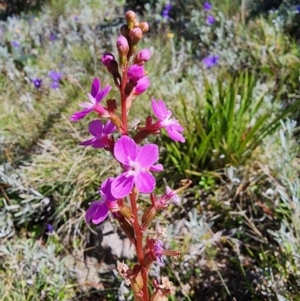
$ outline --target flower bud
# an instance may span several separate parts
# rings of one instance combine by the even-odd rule
[[[130,219],[132,216],[132,212],[131,207],[127,206],[128,205],[123,205],[119,212],[121,215],[128,219]]]
[[[143,33],[141,29],[138,27],[131,29],[129,33],[130,40],[132,45],[136,45],[142,38],[143,37]]]
[[[107,102],[107,108],[109,112],[113,112],[116,111],[117,107],[117,103],[116,99],[112,98],[114,99],[108,99]]]
[[[138,64],[133,64],[133,65],[129,67],[128,72],[128,77],[131,81],[135,83],[145,75],[144,67],[142,66],[136,65]]]
[[[114,113],[113,112],[110,116],[110,118],[111,120],[118,129],[122,129],[123,127],[122,121],[118,115]]]
[[[107,67],[107,68],[111,66],[112,62],[116,61],[114,55],[110,53],[104,53],[102,56],[102,62],[105,67]]]
[[[134,63],[140,65],[144,64],[144,62],[147,62],[151,57],[151,53],[149,49],[148,48],[144,48],[146,49],[143,49],[137,53],[134,59]]]
[[[150,80],[148,76],[143,76],[142,78],[137,81],[137,85],[134,88],[134,95],[139,95],[146,91],[150,85]]]
[[[127,25],[125,24],[123,24],[120,29],[120,34],[127,38],[129,37],[129,29]]]
[[[157,212],[156,208],[153,206],[152,206],[146,210],[142,218],[142,226],[141,226],[143,231],[146,230],[149,225],[155,217]]]
[[[129,275],[133,272],[128,266],[128,265],[123,262],[118,262],[117,265],[117,269],[120,275],[124,278],[126,285],[130,285],[131,281],[129,276],[131,276]]]
[[[138,273],[131,281],[131,287],[133,290],[135,294],[142,292],[143,287],[144,283],[143,282],[143,278],[141,274],[142,273]]]
[[[126,12],[125,17],[129,29],[133,29],[135,20],[136,20],[136,15],[133,11],[129,10],[131,11]]]
[[[131,242],[134,243],[135,243],[135,235],[133,227],[131,223],[123,216],[117,212],[114,215],[118,221],[122,229],[128,237]]]
[[[102,57],[102,62],[105,67],[107,67],[107,69],[112,75],[117,76],[118,76],[119,72],[118,68],[118,64],[116,60],[115,59],[114,55],[110,53],[104,53]]]
[[[129,46],[128,41],[125,37],[126,36],[120,35],[117,40],[117,43],[116,43],[118,51],[121,57],[122,56],[126,56],[128,54],[129,50]]]
[[[140,22],[138,26],[139,26],[143,33],[147,33],[149,29],[149,24],[146,22]]]

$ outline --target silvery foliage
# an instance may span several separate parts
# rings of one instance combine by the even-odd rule
[[[66,257],[62,258],[57,257],[57,246],[52,242],[48,242],[46,247],[39,241],[35,241],[31,239],[26,240],[10,241],[11,240],[6,241],[5,245],[0,245],[0,255],[5,263],[5,267],[15,274],[14,275],[12,287],[13,286],[16,294],[21,281],[25,282],[27,287],[37,286],[41,289],[40,296],[41,300],[46,300],[49,292],[54,299],[53,293],[59,294],[62,290],[66,290],[66,287],[70,274],[67,267]],[[0,289],[1,296],[5,292],[1,291],[6,288],[2,285]],[[24,287],[21,292],[24,293]]]
[[[178,238],[184,238],[185,241],[189,241],[189,250],[186,251],[180,264],[182,267],[181,271],[186,271],[186,267],[201,256],[204,256],[205,249],[207,245],[216,243],[221,238],[221,233],[216,233],[211,235],[207,235],[214,222],[207,221],[206,215],[199,214],[195,208],[188,213],[188,217],[176,221],[176,223],[170,223],[167,227],[167,236],[169,242],[178,241]],[[209,238],[204,238],[205,235]]]
[[[7,186],[5,194],[2,194],[0,198],[2,204],[3,204],[0,210],[0,238],[6,237],[10,237],[14,235],[14,224],[23,224],[30,220],[37,221],[40,219],[42,220],[45,218],[44,213],[51,209],[50,204],[50,199],[46,197],[31,187],[25,187],[22,183],[21,176],[7,163],[0,165],[0,184]],[[13,199],[16,194],[17,196],[17,202]]]
[[[290,272],[295,273],[299,277],[300,259],[299,255],[300,247],[300,183],[298,175],[298,169],[295,164],[299,164],[297,156],[299,152],[298,142],[296,140],[294,134],[296,130],[296,122],[288,119],[286,122],[282,122],[282,127],[277,133],[277,137],[274,135],[266,141],[265,146],[266,150],[272,146],[272,151],[266,152],[267,159],[271,168],[276,174],[278,181],[274,182],[271,177],[270,179],[272,186],[265,194],[277,198],[277,204],[283,203],[289,218],[282,219],[280,229],[277,231],[269,231],[277,241],[280,246],[284,249],[286,253],[292,255],[292,259],[298,270],[294,271],[292,262],[286,262],[286,266]],[[269,141],[276,139],[278,141]]]

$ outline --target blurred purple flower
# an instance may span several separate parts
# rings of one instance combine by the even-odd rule
[[[59,87],[59,83],[55,81],[51,83],[50,87],[53,89],[58,89]]]
[[[53,227],[50,223],[46,223],[45,227],[46,225],[46,229],[48,233],[48,234],[52,234],[54,232],[54,228]]]
[[[208,2],[205,2],[204,5],[204,10],[207,11],[208,11],[212,9],[212,5]]]
[[[219,60],[219,56],[217,55],[212,55],[208,56],[202,60],[202,63],[208,68],[210,68],[218,64]]]
[[[78,16],[74,16],[74,20],[76,23],[79,19],[79,17]]]
[[[206,19],[206,23],[209,25],[213,25],[211,24],[215,23],[215,19],[212,15],[208,15]]]
[[[36,78],[34,79],[32,79],[32,83],[34,84],[35,88],[39,89],[40,88],[42,83],[42,79]]]
[[[61,80],[62,76],[62,72],[58,71],[58,72],[50,70],[48,74],[49,76],[52,80],[52,81],[57,82],[59,82]]]
[[[167,19],[170,18],[169,14],[172,8],[172,5],[170,4],[166,4],[164,8],[163,9],[162,13],[162,17]]]
[[[16,48],[19,48],[20,47],[20,43],[17,41],[12,41],[12,46]]]
[[[296,8],[296,10],[299,14],[300,12],[300,5],[297,5]]]
[[[52,33],[51,33],[49,37],[50,42],[51,41],[55,41],[56,39],[56,35]]]

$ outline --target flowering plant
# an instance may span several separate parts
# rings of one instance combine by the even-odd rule
[[[159,149],[157,145],[152,143],[141,144],[148,135],[161,133],[161,129],[165,129],[169,137],[175,141],[184,142],[183,128],[175,118],[171,118],[172,114],[163,101],[152,99],[151,103],[153,112],[157,120],[153,120],[151,116],[147,117],[144,125],[138,125],[136,129],[129,129],[128,124],[128,116],[134,100],[148,89],[150,81],[145,70],[145,64],[151,57],[150,49],[143,49],[137,52],[137,45],[149,28],[148,22],[138,22],[134,11],[128,11],[125,15],[127,24],[122,25],[120,30],[121,34],[118,38],[116,43],[119,56],[119,61],[110,53],[105,53],[102,57],[102,62],[112,76],[115,84],[120,94],[120,101],[109,98],[104,106],[103,101],[109,93],[112,87],[108,85],[103,88],[99,79],[95,77],[88,97],[89,101],[81,104],[82,109],[71,116],[71,121],[78,121],[93,112],[97,113],[99,118],[108,120],[105,124],[99,119],[91,121],[89,125],[89,132],[93,137],[79,144],[103,149],[111,153],[115,160],[117,160],[122,168],[122,172],[114,178],[110,177],[103,182],[99,190],[100,199],[91,203],[86,213],[86,221],[97,224],[105,220],[110,212],[135,246],[138,262],[132,269],[123,263],[118,263],[118,269],[126,284],[131,285],[136,301],[153,301],[166,300],[167,296],[174,293],[174,286],[163,276],[160,284],[156,278],[152,282],[152,286],[149,285],[148,275],[152,264],[156,261],[160,265],[164,265],[162,256],[179,256],[179,251],[164,250],[163,245],[165,235],[163,229],[158,229],[154,237],[144,237],[145,232],[155,217],[156,213],[166,208],[171,202],[178,203],[179,199],[178,193],[190,185],[192,181],[182,180],[182,187],[174,190],[167,186],[166,193],[159,197],[154,194],[156,180],[152,173],[163,171],[163,166],[157,162],[159,158]],[[139,193],[150,194],[151,205],[143,212],[138,205]],[[121,137],[116,140],[113,134],[118,131]],[[120,105],[120,114],[116,111]]]

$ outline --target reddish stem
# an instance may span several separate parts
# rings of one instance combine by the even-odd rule
[[[125,94],[125,88],[127,81],[127,76],[128,66],[128,62],[122,69],[122,78],[120,90],[121,94],[121,110],[123,129],[123,135],[128,135],[127,119],[126,104],[127,97]]]
[[[141,267],[141,272],[143,280],[144,285],[143,286],[143,301],[147,301],[149,300],[148,291],[148,272],[147,268],[143,266],[144,259],[143,244],[143,233],[139,224],[138,217],[137,199],[138,195],[136,188],[134,187],[131,192],[130,197],[131,206],[133,217],[133,224],[136,237],[136,244],[135,244],[138,260]]]

